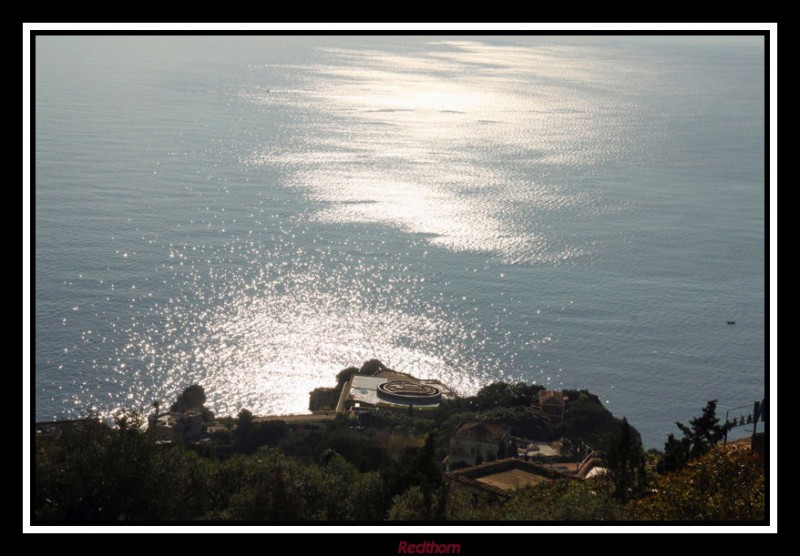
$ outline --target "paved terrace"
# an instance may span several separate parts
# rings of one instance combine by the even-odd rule
[[[335,411],[327,411],[310,414],[273,415],[267,416],[254,416],[253,421],[256,422],[279,421],[284,421],[288,423],[316,422],[319,421],[330,421],[335,419],[336,415]]]

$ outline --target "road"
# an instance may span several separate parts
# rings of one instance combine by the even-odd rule
[[[311,414],[284,415],[280,416],[254,416],[253,421],[256,422],[279,421],[284,421],[288,423],[297,422],[305,422],[328,421],[334,420],[336,416],[336,412],[330,411]]]

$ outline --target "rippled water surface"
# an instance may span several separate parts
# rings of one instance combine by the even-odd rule
[[[466,395],[492,380],[527,380],[560,387],[588,388],[637,426],[649,446],[659,446],[676,421],[696,416],[707,399],[718,398],[723,408],[751,403],[764,395],[764,70],[762,40],[748,37],[93,37],[39,36],[36,42],[35,161],[35,399],[37,420],[72,417],[93,406],[104,411],[170,399],[191,382],[204,384],[211,406],[218,414],[304,412],[311,388],[331,384],[339,369],[376,357],[395,369],[440,379]]]

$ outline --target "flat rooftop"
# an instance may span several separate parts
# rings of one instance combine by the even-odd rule
[[[552,480],[550,478],[517,468],[490,474],[475,478],[479,482],[494,486],[507,491],[512,490],[516,490]]]
[[[453,471],[444,475],[447,479],[461,485],[482,490],[496,496],[507,497],[514,491],[556,479],[577,479],[574,477],[541,465],[514,458],[508,458]]]
[[[379,371],[375,376],[353,375],[342,390],[337,408],[337,412],[356,404],[363,408],[385,406],[406,407],[410,405],[417,407],[438,407],[441,398],[450,398],[455,397],[453,391],[437,380],[418,379],[410,375],[386,369]],[[422,394],[428,391],[438,391],[434,399],[426,400]],[[391,398],[380,392],[381,386],[390,384],[388,395],[395,394]],[[414,391],[420,394],[419,399],[403,399],[401,395],[412,395]]]

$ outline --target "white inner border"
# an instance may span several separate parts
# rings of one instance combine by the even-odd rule
[[[158,532],[225,533],[237,532],[308,533],[427,533],[435,541],[435,533],[462,533],[464,548],[469,551],[469,533],[582,533],[617,533],[621,532],[696,533],[777,533],[777,223],[777,23],[653,23],[641,24],[619,23],[552,23],[546,24],[524,23],[484,24],[476,23],[287,23],[279,24],[257,23],[177,23],[23,23],[23,370],[23,532],[83,533],[92,532],[154,533]],[[230,31],[234,32],[255,31],[311,32],[322,31],[398,31],[488,33],[503,31],[533,32],[538,31],[617,31],[649,33],[663,31],[721,32],[728,31],[769,31],[769,72],[770,86],[769,109],[770,178],[769,189],[770,278],[769,285],[770,329],[769,362],[770,436],[769,503],[770,525],[766,526],[546,526],[528,526],[508,525],[486,526],[463,525],[455,526],[357,526],[325,525],[291,526],[220,526],[200,528],[193,526],[31,526],[30,521],[30,405],[31,401],[30,288],[31,221],[30,144],[30,31],[43,31]]]

